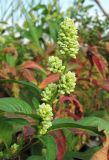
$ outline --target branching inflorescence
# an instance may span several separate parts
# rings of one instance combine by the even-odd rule
[[[41,117],[42,121],[39,127],[39,133],[42,135],[46,133],[48,128],[52,125],[52,122],[51,122],[53,118],[52,108],[51,106],[57,94],[59,98],[60,93],[61,94],[70,94],[74,91],[76,83],[76,78],[75,73],[67,69],[67,65],[69,59],[72,58],[76,58],[77,52],[78,54],[79,46],[78,41],[77,30],[72,19],[68,18],[66,18],[60,25],[60,29],[57,43],[57,47],[56,56],[50,56],[48,60],[48,70],[52,72],[53,73],[60,74],[60,78],[59,82],[49,84],[42,93],[42,100],[46,103],[41,104],[38,109],[37,114]],[[62,65],[65,64],[67,64],[66,65]]]

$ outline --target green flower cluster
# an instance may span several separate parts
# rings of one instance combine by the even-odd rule
[[[72,19],[68,18],[67,18],[61,23],[60,28],[58,39],[58,43],[57,41],[58,47],[58,55],[64,56],[67,57],[76,58],[76,56],[78,52],[79,48],[79,44],[77,38],[78,40],[77,31],[77,30]]]
[[[52,124],[51,120],[53,119],[53,115],[51,106],[48,104],[42,103],[44,104],[39,105],[39,109],[37,111],[37,115],[39,115],[41,117],[42,121],[40,125],[39,126],[39,133],[40,135],[44,135],[47,131],[47,130],[51,125],[52,127]]]
[[[19,145],[15,143],[13,145],[12,144],[10,149],[13,154],[15,154],[19,149]]]
[[[62,60],[60,59],[56,56],[50,56],[48,60],[48,68],[51,72],[56,73],[62,73],[64,71],[65,67],[65,66],[62,65]]]
[[[59,91],[57,91],[61,94],[67,94],[65,93],[69,94],[73,92],[76,84],[76,80],[75,73],[70,71],[64,75],[63,74],[59,82]]]
[[[57,91],[57,85],[53,83],[49,84],[48,85],[42,93],[42,100],[49,103],[51,99],[55,96],[55,94]]]

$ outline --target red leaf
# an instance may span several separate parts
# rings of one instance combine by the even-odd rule
[[[50,75],[42,81],[42,83],[38,86],[42,89],[43,89],[49,84],[55,82],[59,80],[59,74],[52,74]]]
[[[85,65],[87,65],[87,60],[86,60],[82,62],[81,63],[80,59],[73,59],[75,60],[71,60],[70,63],[71,65],[75,65],[76,64],[75,72],[76,72],[77,77],[79,77],[81,73],[81,72]]]
[[[106,67],[104,62],[103,59],[99,59],[101,58],[95,55],[93,55],[92,58],[92,60],[96,67],[98,71],[103,77],[105,80],[106,78],[106,73],[105,69]]]
[[[35,62],[33,61],[28,61],[20,66],[22,67],[20,68],[25,69],[36,69],[41,70],[45,72],[45,71],[42,66],[41,66]]]
[[[100,56],[102,55],[100,54],[97,47],[95,46],[89,46],[89,51],[91,54],[91,60],[97,69],[100,74],[101,74],[104,79],[106,79],[106,74],[108,69],[107,68],[107,63],[103,57],[104,56]]]
[[[62,104],[66,101],[70,101],[75,107],[75,113],[72,112],[71,109],[68,108],[64,110],[67,112],[68,116],[69,116],[75,119],[76,120],[82,119],[81,118],[83,115],[83,107],[82,106],[75,96],[61,96],[60,99],[60,103]]]
[[[4,73],[9,74],[9,73],[13,75],[14,76],[16,76],[16,68],[12,67],[11,67],[6,63],[5,62],[1,65],[3,65],[2,68],[3,66],[3,71]]]
[[[73,98],[73,102],[77,108],[78,108],[81,113],[83,113],[83,108],[79,101],[74,97]]]
[[[102,81],[102,82],[95,79],[92,79],[92,83],[98,87],[99,87],[107,91],[108,93],[109,91],[109,80],[106,80]]]
[[[66,139],[62,131],[60,130],[56,131],[51,134],[54,136],[57,146],[57,156],[56,160],[63,160],[63,157],[66,150]]]
[[[25,126],[23,130],[23,134],[25,138],[25,139],[31,136],[35,133],[35,129],[29,126]]]
[[[22,72],[22,74],[24,77],[26,79],[31,82],[35,82],[33,83],[37,84],[37,82],[34,76],[32,71],[28,69],[24,69]]]
[[[17,57],[18,53],[17,55],[17,51],[16,48],[12,47],[8,47],[4,48],[4,50],[5,53],[10,53],[15,56]]]

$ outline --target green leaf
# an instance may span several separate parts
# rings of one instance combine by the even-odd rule
[[[24,126],[29,125],[29,122],[26,120],[22,118],[8,118],[8,122],[13,125],[23,125]]]
[[[56,42],[57,37],[56,32],[57,34],[56,30],[57,32],[56,28],[57,30],[57,26],[56,22],[52,21],[48,21],[49,30],[51,38],[52,37]],[[53,29],[54,28],[56,29]]]
[[[40,138],[40,139],[46,148],[46,153],[45,157],[46,155],[46,160],[55,160],[56,158],[56,153],[57,149],[56,151],[56,145],[55,141],[53,137],[49,135],[47,135]]]
[[[30,82],[22,81],[15,80],[9,79],[5,80],[5,79],[1,80],[0,79],[0,83],[9,83],[7,82],[13,83],[17,83],[32,89],[34,90],[39,94],[41,94],[41,92],[40,88],[39,88],[34,84]]]
[[[101,131],[105,130],[107,133],[108,135],[109,133],[109,127],[108,122],[100,118],[96,117],[87,117],[79,121],[76,121],[69,118],[65,118],[59,119],[54,120],[53,124],[51,128],[48,130],[55,130],[65,128],[79,128],[87,130],[93,132],[91,133],[96,133],[96,134],[100,133],[97,131]]]
[[[41,9],[46,9],[46,5],[42,4],[37,4],[36,6],[31,9],[32,12],[32,10],[37,11]]]
[[[84,152],[72,152],[71,154],[71,152],[68,154],[72,155],[72,158],[77,158],[83,160],[90,160],[94,153],[98,151],[100,148],[101,147],[93,147],[95,148],[91,148]],[[66,156],[66,158],[67,158],[67,157]]]
[[[17,133],[15,132],[22,131],[20,130],[24,127],[23,126],[29,125],[29,122],[27,120],[20,118],[14,118],[0,117],[0,123],[1,121],[0,126],[0,130],[3,130],[3,135],[1,131],[0,132],[0,139],[6,143],[10,143],[11,141],[12,134]],[[5,134],[7,134],[8,131],[8,136]],[[4,133],[5,131],[6,133]]]
[[[23,7],[23,12],[26,18],[26,20],[28,24],[29,30],[31,34],[31,37],[35,45],[39,50],[39,53],[42,54],[42,51],[39,40],[38,33],[35,26],[34,25],[32,19],[28,13],[24,6]]]
[[[6,119],[1,119],[0,117],[0,141],[2,141],[6,144],[10,144],[11,143],[13,130],[12,125],[8,123],[9,122],[4,120]]]
[[[63,131],[66,138],[67,147],[67,151],[71,151],[72,149],[72,142],[71,144],[73,136],[71,131],[67,129],[64,129]]]
[[[7,122],[13,126],[13,134],[22,130],[24,126],[27,126],[31,124],[26,120],[22,118],[7,118]]]
[[[10,54],[6,54],[6,60],[8,64],[12,67],[14,67],[16,63],[16,59],[14,58],[15,57]]]
[[[24,101],[20,99],[14,98],[0,98],[0,110],[3,111],[7,112],[18,113],[31,114],[32,113],[32,109],[31,106]]]
[[[96,134],[94,133],[98,134],[98,132],[96,128],[96,127],[85,126],[81,124],[80,126],[79,122],[76,121],[70,118],[62,118],[54,120],[53,124],[51,125],[53,126],[49,128],[49,131],[61,129],[68,128],[77,128],[84,129],[94,134]]]
[[[44,160],[44,158],[45,157],[35,155],[31,156],[28,158],[26,159],[29,160]]]
[[[38,109],[39,108],[39,104],[40,104],[38,100],[34,97],[33,96],[32,101],[33,105],[35,109]]]
[[[95,117],[87,117],[83,119],[78,122],[80,125],[92,127],[96,127],[98,130],[99,131],[103,131],[103,130],[107,132],[108,135],[109,133],[109,122],[101,118]]]

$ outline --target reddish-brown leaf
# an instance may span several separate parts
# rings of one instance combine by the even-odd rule
[[[106,78],[106,70],[105,69],[106,67],[104,62],[103,59],[99,59],[101,58],[95,55],[93,55],[92,58],[93,62],[97,69],[100,74],[102,75],[105,80]]]
[[[96,86],[101,88],[107,91],[108,93],[109,91],[109,80],[99,81],[95,79],[92,79],[92,83]]]
[[[106,79],[106,74],[108,69],[107,68],[107,63],[104,58],[99,52],[97,47],[95,46],[89,46],[89,51],[91,54],[91,58],[94,65],[103,78]]]
[[[4,52],[8,53],[12,53],[16,52],[16,48],[12,47],[6,47],[5,49],[4,47]]]
[[[23,134],[25,139],[31,136],[35,133],[35,129],[30,126],[25,126],[23,130]]]
[[[6,54],[10,53],[16,57],[18,56],[18,54],[16,48],[12,47],[7,47],[3,49],[5,50],[4,51]]]
[[[74,105],[78,108],[81,113],[83,113],[83,107],[80,103],[77,98],[73,96],[73,101]]]
[[[70,61],[71,66],[72,65],[73,65],[77,66],[75,67],[76,73],[78,75],[78,77],[81,71],[87,63],[87,60],[83,61],[79,61],[81,60],[78,58],[76,59],[74,59]]]
[[[45,71],[42,66],[33,61],[28,61],[23,64],[21,66],[22,69],[36,69],[41,70],[45,72]]]
[[[61,96],[60,99],[60,103],[62,104],[66,101],[71,101],[69,102],[73,105],[71,106],[74,106],[75,106],[75,110],[74,107],[73,107],[73,111],[72,108],[72,107],[70,109],[68,108],[64,110],[67,112],[67,115],[75,119],[76,120],[82,119],[80,118],[83,117],[83,107],[80,103],[75,96]]]
[[[2,67],[2,72],[5,74],[13,74],[11,75],[16,76],[16,68],[12,67],[10,67],[7,63],[3,62]]]
[[[52,74],[50,75],[42,81],[42,83],[38,86],[42,89],[43,89],[49,84],[55,82],[59,80],[59,74]]]
[[[56,131],[51,134],[54,136],[57,146],[57,156],[56,160],[63,160],[63,157],[66,150],[66,144],[67,146],[66,142],[66,139],[62,131],[60,130]]]
[[[33,82],[36,84],[37,84],[37,80],[36,80],[32,71],[28,69],[24,69],[22,72],[23,77],[28,80],[28,81]]]

